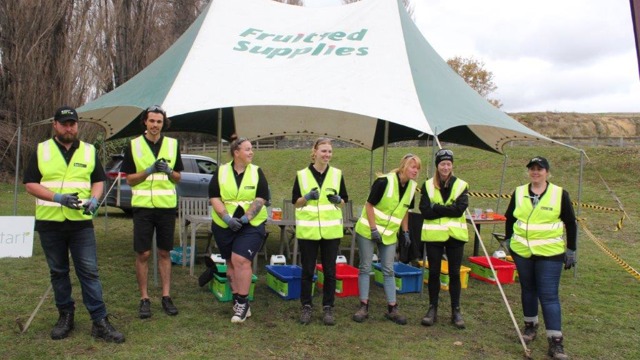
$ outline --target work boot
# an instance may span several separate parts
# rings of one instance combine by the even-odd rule
[[[549,344],[548,355],[553,359],[565,360],[570,358],[564,353],[563,342],[563,336],[553,336],[547,338]]]
[[[356,313],[352,316],[352,320],[356,322],[362,323],[363,322],[368,318],[368,303],[360,302],[360,306]]]
[[[407,321],[406,317],[400,314],[398,308],[398,304],[396,304],[392,306],[388,304],[388,312],[384,314],[386,318],[400,325],[404,325],[408,322]]]
[[[311,321],[312,315],[312,306],[307,304],[302,307],[300,318],[300,323],[304,325],[308,325]]]
[[[139,318],[142,319],[150,318],[152,316],[150,299],[146,298],[141,300],[140,299],[139,312]]]
[[[451,321],[454,326],[459,329],[465,329],[465,323],[461,314],[460,309],[461,308],[457,307],[452,310],[452,317]]]
[[[422,318],[421,323],[424,326],[432,326],[437,320],[437,306],[432,304],[431,304],[425,316]]]
[[[525,327],[522,336],[525,343],[525,344],[529,344],[535,339],[537,335],[538,323],[530,322],[525,322]]]
[[[65,312],[59,311],[59,318],[57,322],[52,330],[51,335],[52,340],[58,340],[66,338],[73,329],[74,327],[74,312]]]
[[[123,343],[125,339],[124,335],[116,330],[110,323],[107,316],[101,320],[95,321],[93,323],[91,335],[92,337],[105,340],[106,342]]]
[[[167,315],[174,316],[178,314],[178,310],[176,306],[173,303],[171,297],[167,296],[163,296],[161,301],[163,310],[164,310]]]
[[[335,320],[333,312],[333,307],[331,306],[324,306],[323,309],[323,323],[326,325],[331,326],[335,325]]]

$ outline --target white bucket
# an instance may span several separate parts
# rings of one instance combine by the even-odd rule
[[[338,255],[336,259],[336,264],[341,264],[339,263],[346,264],[347,262],[347,260],[345,256],[343,255]]]
[[[222,258],[221,254],[211,254],[211,256],[210,256],[213,261],[218,264],[226,264],[226,260],[223,258]]]
[[[284,255],[272,255],[270,259],[270,265],[286,265],[286,259]]]

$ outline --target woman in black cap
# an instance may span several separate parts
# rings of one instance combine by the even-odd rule
[[[456,328],[464,329],[465,325],[460,309],[460,298],[461,290],[460,269],[463,257],[464,246],[468,239],[468,232],[466,223],[465,212],[468,206],[468,184],[453,175],[453,151],[446,149],[441,149],[436,153],[435,162],[437,168],[434,177],[426,180],[421,190],[422,194],[419,207],[424,219],[421,238],[426,244],[427,258],[429,266],[429,280],[428,284],[429,296],[429,309],[420,323],[425,326],[432,326],[437,320],[437,313],[440,285],[441,261],[443,254],[447,254],[450,284],[449,289],[452,312],[451,322]]]
[[[574,266],[576,261],[575,254],[577,239],[577,227],[575,215],[568,192],[560,187],[548,182],[550,163],[544,158],[539,156],[531,159],[527,165],[530,183],[517,187],[513,194],[506,212],[505,238],[518,270],[525,327],[523,333],[524,342],[529,343],[536,338],[538,325],[538,302],[540,302],[549,346],[548,355],[555,359],[567,359],[563,347],[563,336],[561,330],[561,308],[559,298],[559,286],[562,267],[566,270]],[[566,250],[563,235],[565,227],[567,238]]]

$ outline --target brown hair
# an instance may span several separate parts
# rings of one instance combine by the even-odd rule
[[[234,155],[234,152],[239,149],[240,146],[243,142],[248,141],[250,141],[246,138],[241,137],[233,140],[230,144],[230,154],[233,159]]]
[[[418,156],[411,153],[408,153],[401,159],[400,164],[398,167],[390,171],[390,173],[400,173],[406,169],[409,165],[409,161],[414,161],[420,170],[421,166],[421,160]],[[384,176],[384,174],[380,173],[375,174],[379,177]]]
[[[321,145],[325,144],[332,145],[332,140],[329,138],[318,138],[314,143],[311,153],[311,161],[314,162],[315,162],[315,152],[318,148]]]
[[[148,114],[151,113],[158,113],[163,115],[163,122],[162,131],[163,131],[167,130],[170,126],[172,121],[168,118],[164,109],[158,105],[153,105],[146,109],[141,116],[141,125],[144,131],[145,130],[147,129],[146,125],[146,121],[148,118]]]

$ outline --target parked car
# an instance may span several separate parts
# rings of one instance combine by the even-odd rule
[[[177,190],[178,196],[191,197],[199,197],[208,198],[208,186],[213,173],[217,168],[217,161],[207,156],[184,154],[180,154],[185,169],[181,173],[181,180],[177,185]],[[121,209],[126,213],[131,213],[132,209],[131,204],[131,199],[132,195],[131,188],[126,181],[126,174],[120,171],[124,158],[124,154],[113,154],[105,167],[107,178],[105,182],[104,196],[106,196],[105,203],[109,206],[117,207]],[[120,176],[120,182],[119,187],[117,184],[111,188],[119,174]],[[107,195],[110,188],[111,190]]]

